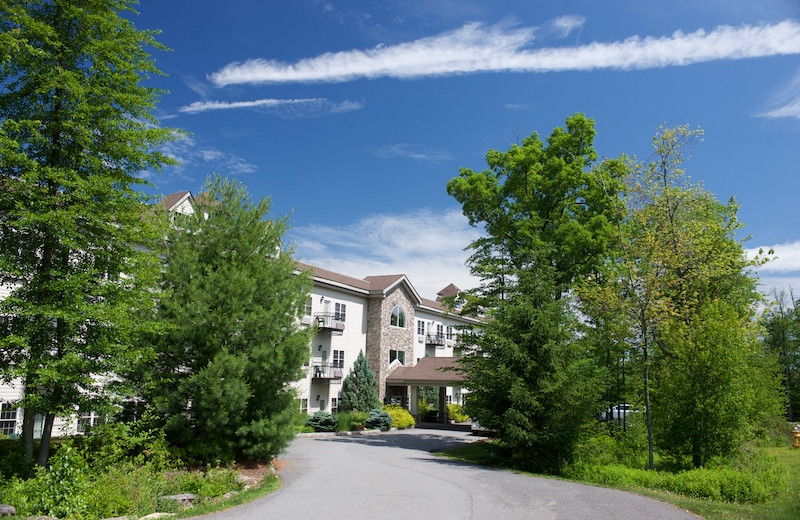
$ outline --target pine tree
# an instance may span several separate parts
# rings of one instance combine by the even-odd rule
[[[145,183],[138,175],[144,169],[156,170],[169,161],[155,149],[177,135],[171,129],[159,128],[151,113],[160,92],[141,84],[151,75],[160,73],[144,49],[149,46],[160,49],[152,32],[140,31],[119,13],[131,10],[131,0],[8,0],[0,2],[0,218],[0,283],[15,287],[10,297],[0,303],[0,314],[12,316],[9,327],[0,333],[0,375],[5,382],[19,377],[25,388],[20,405],[24,408],[23,431],[27,458],[32,460],[34,420],[38,413],[45,417],[38,459],[40,465],[46,462],[54,417],[74,414],[74,409],[104,411],[110,399],[100,379],[125,370],[144,356],[137,337],[149,321],[142,314],[153,308],[151,289],[158,276],[158,258],[146,248],[161,232],[143,207],[144,197],[134,189]]]
[[[240,183],[218,177],[207,181],[206,190],[196,198],[195,214],[177,221],[169,236],[158,317],[168,331],[153,338],[158,356],[149,375],[150,386],[147,395],[156,416],[163,422],[169,441],[182,448],[187,456],[203,462],[229,461],[243,456],[267,461],[281,451],[293,436],[294,394],[288,384],[302,377],[302,364],[308,360],[309,330],[299,327],[299,317],[310,293],[311,281],[305,273],[296,273],[295,264],[287,252],[278,251],[287,226],[285,218],[267,218],[270,206],[269,198],[253,203]]]
[[[360,351],[354,363],[352,371],[346,376],[342,384],[340,410],[345,411],[355,411],[368,412],[373,409],[380,407],[380,402],[378,394],[378,382],[374,373],[369,367],[364,353]]]

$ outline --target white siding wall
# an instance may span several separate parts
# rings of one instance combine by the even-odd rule
[[[354,362],[359,352],[365,352],[366,344],[366,332],[367,298],[319,285],[315,285],[312,290],[311,302],[312,306],[311,316],[324,312],[335,313],[336,303],[344,304],[346,308],[345,325],[341,335],[329,332],[318,332],[312,340],[310,347],[310,361],[304,378],[294,384],[300,399],[308,398],[308,414],[321,410],[331,411],[331,398],[339,398],[343,380],[333,380],[313,379],[312,369],[315,363],[333,363],[334,350],[344,352],[343,377],[350,373]],[[325,305],[326,300],[328,304],[327,311]]]

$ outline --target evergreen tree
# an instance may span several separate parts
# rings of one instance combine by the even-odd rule
[[[13,316],[7,328],[0,332],[0,376],[5,382],[19,377],[25,388],[20,404],[24,409],[23,432],[28,460],[32,459],[34,421],[37,413],[45,417],[37,463],[46,463],[54,417],[73,414],[75,409],[103,411],[110,399],[100,379],[121,372],[144,356],[138,345],[138,333],[150,321],[141,314],[153,308],[151,288],[158,276],[158,258],[144,248],[162,233],[143,209],[144,197],[133,189],[145,182],[137,176],[143,169],[155,169],[170,161],[153,149],[176,136],[172,130],[159,128],[151,113],[160,92],[141,84],[151,75],[160,73],[144,49],[149,46],[159,48],[153,32],[139,31],[119,13],[132,10],[130,0],[0,0],[0,245],[0,283],[15,287],[10,297],[0,303],[0,314]]]
[[[618,160],[595,164],[597,154],[593,148],[594,122],[578,113],[566,120],[565,128],[555,128],[545,144],[535,133],[505,152],[488,151],[486,159],[490,169],[480,172],[464,169],[448,183],[448,192],[460,202],[471,224],[483,226],[487,234],[470,245],[474,252],[469,261],[471,271],[483,281],[481,287],[469,293],[467,310],[484,309],[488,319],[474,331],[461,336],[465,351],[466,384],[470,389],[467,411],[488,428],[494,429],[520,465],[555,471],[563,460],[570,460],[580,426],[591,418],[601,389],[596,368],[580,343],[570,297],[577,281],[595,271],[616,235],[614,225],[624,169]]]
[[[360,351],[354,363],[352,371],[346,376],[342,384],[341,399],[339,407],[341,411],[355,411],[368,412],[373,409],[380,407],[380,402],[378,392],[378,382],[374,373],[369,367],[364,353]]]
[[[282,236],[287,228],[286,218],[268,219],[270,199],[252,203],[241,183],[216,177],[207,182],[206,191],[197,197],[194,214],[177,220],[169,236],[158,317],[169,330],[153,338],[158,357],[149,374],[150,386],[147,392],[154,414],[162,420],[170,442],[184,449],[187,456],[204,462],[227,461],[243,456],[266,461],[279,453],[293,437],[292,417],[296,414],[295,396],[288,384],[302,377],[302,366],[309,354],[310,331],[299,326],[299,318],[310,293],[311,279],[304,273],[298,273],[289,254],[279,251]]]

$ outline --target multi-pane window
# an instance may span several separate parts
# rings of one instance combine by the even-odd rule
[[[417,323],[417,334],[420,335],[425,335],[425,324],[424,320],[418,320]]]
[[[441,338],[443,334],[443,325],[441,324],[437,324],[436,328],[437,330],[437,337]]]
[[[333,368],[344,368],[344,350],[333,350]]]
[[[12,435],[16,432],[17,414],[17,408],[8,403],[0,403],[0,432],[4,435]]]
[[[392,311],[390,321],[390,325],[396,327],[405,328],[405,313],[402,307],[398,306],[395,306]]]
[[[335,414],[338,413],[338,398],[331,398],[331,414]]]
[[[77,433],[86,433],[87,430],[100,424],[103,422],[103,417],[93,412],[84,412],[79,416],[77,426]]]
[[[312,297],[309,297],[305,303],[304,308],[304,315],[309,316],[312,314],[312,305],[313,305],[312,301]]]
[[[452,340],[453,338],[453,327],[451,326],[447,326],[446,331],[446,339],[448,340]]]
[[[303,399],[299,399],[300,403],[300,409],[301,413],[307,414],[308,412],[308,399],[306,398],[301,398]]]
[[[335,303],[335,313],[334,318],[336,321],[340,321],[344,322],[346,317],[346,304],[340,303]]]
[[[389,362],[391,363],[396,359],[401,362],[400,363],[404,365],[405,363],[405,352],[400,350],[390,350],[389,355]]]

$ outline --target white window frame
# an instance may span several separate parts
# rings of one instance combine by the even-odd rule
[[[391,311],[390,322],[390,326],[400,328],[405,328],[406,324],[406,318],[404,309],[400,305],[396,305]]]

